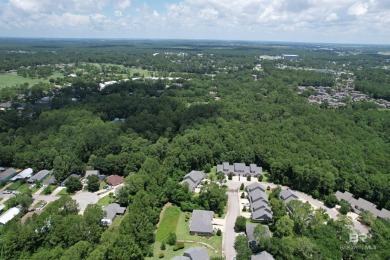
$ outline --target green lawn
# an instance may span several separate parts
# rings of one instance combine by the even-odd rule
[[[101,181],[100,184],[99,190],[100,189],[101,191],[104,187],[105,186],[107,185],[105,181]]]
[[[70,194],[67,192],[67,188],[65,188],[61,190],[58,194],[58,195],[63,196],[61,195],[66,195]]]
[[[214,181],[216,180],[216,168],[218,167],[214,166],[210,169],[210,173],[206,174],[206,177],[211,180]]]
[[[14,182],[9,186],[6,188],[9,190],[17,190],[22,184],[23,183],[19,180]]]
[[[110,196],[108,195],[100,199],[99,200],[97,203],[97,205],[104,206],[106,206],[110,204],[111,203],[115,202],[115,199],[114,198],[110,198]]]
[[[169,233],[175,233],[176,231],[177,223],[180,216],[181,212],[180,208],[176,206],[172,206],[166,209],[161,222],[156,233],[156,241],[162,242],[167,240]]]
[[[21,192],[22,193],[27,191],[30,190],[29,188],[31,184],[27,183],[24,184],[18,187],[17,191]]]
[[[44,78],[39,79],[35,79],[27,78],[20,76],[15,72],[11,73],[4,73],[0,74],[0,88],[8,86],[14,86],[14,85],[27,83],[31,86],[38,83],[42,82],[46,83],[49,82],[49,78],[47,79],[42,79]],[[63,74],[59,72],[54,72],[52,76],[50,78],[64,77],[63,76]]]
[[[51,192],[49,194],[45,194],[45,189],[39,194],[42,195],[48,195],[52,193],[57,187],[57,186],[50,185],[47,187],[50,187]]]

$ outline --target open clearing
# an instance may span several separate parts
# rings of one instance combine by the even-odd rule
[[[179,210],[181,209],[176,206],[172,206],[168,208],[167,208],[165,212],[156,234],[156,241],[158,241],[162,242],[167,240],[169,233],[175,233],[176,231],[177,224],[180,216],[181,211]]]
[[[45,83],[49,82],[49,78],[52,78],[63,77],[63,73],[57,72],[53,73],[53,75],[46,79],[40,78],[33,79],[31,78],[26,78],[22,76],[17,75],[16,71],[11,73],[6,73],[0,74],[0,88],[10,86],[27,83],[31,86],[40,83],[40,82]]]

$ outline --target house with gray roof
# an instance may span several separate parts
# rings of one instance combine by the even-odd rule
[[[205,173],[200,171],[191,171],[191,172],[187,174],[184,176],[182,181],[181,184],[188,183],[190,192],[191,191],[194,191],[197,186],[201,183],[205,176]]]
[[[30,177],[27,181],[27,182],[32,183],[36,182],[36,181],[40,182],[47,176],[52,172],[48,170],[42,170],[40,171],[34,175]]]
[[[247,223],[246,226],[246,230],[245,232],[249,242],[248,241],[249,246],[252,250],[257,248],[257,242],[254,235],[255,228],[260,224],[252,223]],[[267,225],[263,225],[263,226],[266,230],[266,232],[265,236],[270,237],[271,237],[271,233],[268,226]]]
[[[251,258],[251,260],[274,260],[274,257],[266,251],[262,251],[262,252],[256,255],[252,255]]]
[[[188,249],[183,253],[183,256],[177,256],[171,259],[172,260],[209,260],[210,258],[207,252],[204,248],[200,247],[192,247]]]
[[[79,179],[81,178],[81,176],[77,174],[72,174],[68,176],[61,184],[61,186],[65,187],[66,186],[66,182],[70,179],[69,178],[73,177]]]
[[[374,209],[376,209],[376,205],[364,199],[360,198],[354,203],[354,209],[357,214],[359,214],[364,211],[369,211],[373,212]]]
[[[298,198],[298,197],[295,192],[289,189],[284,189],[286,190],[282,190],[280,194],[280,198],[286,203],[287,203],[292,200],[297,200]]]
[[[126,207],[122,207],[118,204],[116,203],[112,203],[107,206],[102,208],[105,213],[105,217],[102,219],[101,220],[101,224],[107,226],[111,225],[113,221],[117,215],[122,215],[125,213],[126,209]]]
[[[9,180],[15,176],[16,174],[16,170],[13,168],[9,168],[1,172],[0,173],[0,182],[5,182]]]
[[[273,212],[269,210],[266,208],[261,208],[261,209],[254,211],[251,214],[251,218],[253,222],[261,222],[265,223],[272,222],[273,218]]]
[[[247,186],[246,185],[246,190],[249,192],[251,192],[257,189],[264,192],[266,191],[266,189],[262,184],[258,183],[253,183],[251,184]]]
[[[343,200],[347,202],[348,202],[353,198],[353,194],[350,193],[346,191],[347,192],[343,192],[337,191],[335,194],[336,198],[340,201]]]
[[[268,195],[264,192],[260,190],[256,189],[248,193],[248,197],[250,201],[251,202],[253,203],[260,200],[264,200],[264,201],[268,202]]]
[[[386,209],[383,209],[379,212],[378,217],[378,218],[385,219],[390,219],[390,211]]]
[[[46,185],[54,185],[58,182],[57,181],[54,175],[53,175],[49,177],[45,182]]]
[[[16,180],[29,178],[32,174],[33,173],[33,169],[32,168],[28,168],[26,169],[25,169],[16,175],[12,178],[11,179],[12,181],[16,181]]]
[[[88,179],[86,179],[90,176],[95,175],[99,177],[100,173],[99,170],[86,170],[85,173],[83,180],[84,183],[87,183]]]
[[[212,234],[213,230],[213,226],[212,224],[214,212],[213,211],[199,210],[193,210],[192,216],[190,220],[190,224],[189,228],[190,230],[190,234],[195,235],[195,234],[200,235],[204,235],[209,236]]]
[[[251,176],[257,176],[262,174],[262,167],[260,167],[255,164],[251,164],[248,166],[244,163],[233,163],[233,165],[231,165],[227,162],[223,162],[222,164],[217,165],[217,173],[223,173],[226,175],[230,174],[244,176],[250,175]]]

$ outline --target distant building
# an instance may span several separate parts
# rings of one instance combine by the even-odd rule
[[[187,174],[183,177],[182,184],[187,183],[188,183],[190,192],[191,191],[194,191],[195,189],[201,182],[204,178],[205,177],[205,173],[200,171],[191,171],[191,172]]]
[[[56,180],[55,176],[51,175],[53,176],[51,176],[45,181],[45,185],[53,185],[57,184],[57,180]]]
[[[192,216],[190,220],[190,225],[189,230],[190,228],[190,234],[194,235],[195,234],[200,235],[204,235],[208,236],[212,234],[213,230],[213,226],[212,224],[214,212],[213,211],[199,210],[193,210]]]
[[[171,259],[172,260],[209,260],[210,258],[205,249],[201,247],[191,247],[184,252],[183,256],[177,256]]]
[[[298,59],[299,57],[299,55],[289,54],[282,54],[282,58],[285,59],[293,60],[294,59]]]
[[[7,211],[0,216],[0,224],[4,225],[14,218],[14,217],[20,213],[20,209],[18,207],[14,207],[7,210]]]
[[[390,212],[386,209],[379,210],[376,205],[362,198],[356,199],[355,199],[351,193],[347,192],[343,192],[337,191],[335,194],[336,198],[340,201],[345,201],[349,203],[353,209],[357,214],[360,214],[365,211],[368,211],[372,213],[374,217],[380,218],[383,219],[390,219]]]
[[[87,170],[85,173],[83,180],[84,184],[85,183],[88,181],[88,177],[94,175],[99,177],[100,173],[99,170]]]
[[[260,224],[252,223],[247,223],[246,226],[246,230],[245,232],[248,239],[248,243],[250,248],[253,250],[257,249],[257,247],[258,245],[254,235],[255,228]],[[264,225],[262,226],[265,227],[266,231],[266,235],[267,237],[271,237],[271,234],[268,226]]]
[[[81,176],[77,174],[72,174],[66,178],[61,184],[62,187],[65,187],[67,182],[71,176],[72,177],[79,179],[81,178]]]
[[[222,164],[218,165],[217,166],[217,173],[223,173],[226,175],[232,174],[235,175],[246,176],[248,175],[253,176],[257,176],[262,174],[262,167],[259,167],[255,164],[251,164],[248,166],[245,165],[245,163],[235,163],[231,165],[227,162],[223,162]]]
[[[273,213],[268,203],[268,197],[266,193],[265,192],[265,187],[258,183],[254,183],[248,186],[247,185],[246,190],[248,194],[248,199],[250,203],[251,217],[252,221],[255,222],[271,222],[273,219]]]
[[[256,255],[252,255],[251,258],[251,260],[274,260],[274,257],[266,251],[262,251],[262,252]]]
[[[0,182],[5,182],[9,180],[16,175],[16,170],[13,168],[10,168],[6,169],[7,170],[1,172],[0,175]]]

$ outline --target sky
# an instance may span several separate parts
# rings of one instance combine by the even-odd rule
[[[352,0],[0,0],[0,37],[86,38],[108,38],[179,39],[206,39],[229,40],[271,41],[334,43],[382,44],[390,44],[390,0],[364,0],[360,1]]]

